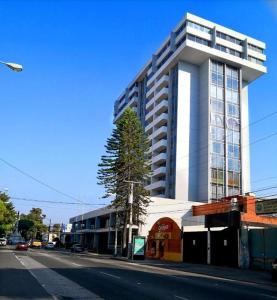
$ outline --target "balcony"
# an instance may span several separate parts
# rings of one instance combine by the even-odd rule
[[[136,96],[132,96],[129,101],[128,104],[128,106],[132,107],[136,107],[138,102],[138,97]]]
[[[160,167],[156,168],[158,169],[153,170],[153,172],[152,177],[156,177],[158,176],[165,175],[166,173],[166,167],[164,166]]]
[[[156,85],[155,83],[156,89],[157,89],[165,87],[168,87],[169,83],[169,76],[167,75],[163,75],[156,83]]]
[[[162,101],[146,114],[146,119],[149,119],[152,115],[156,114],[154,113],[160,114],[168,110],[168,100],[162,100]]]
[[[168,119],[168,113],[162,113],[162,114],[158,116],[153,120],[152,125],[153,126],[157,127],[161,127],[161,126],[166,124]]]
[[[158,181],[157,181],[145,187],[148,190],[158,190],[162,188],[165,188],[166,184],[165,180],[160,180]]]
[[[166,99],[168,98],[168,94],[169,90],[167,87],[165,87],[163,88],[156,93],[153,99],[155,100],[153,101],[157,101],[161,100]]]
[[[138,88],[139,87],[135,86],[129,91],[129,95],[131,96],[136,92],[138,92]]]
[[[150,141],[151,140],[156,138],[161,139],[162,137],[166,137],[167,135],[167,126],[163,126],[159,128],[152,133],[149,137]]]
[[[154,92],[156,88],[156,86],[154,85],[147,91],[146,96],[146,98],[150,99],[154,96]]]
[[[167,146],[167,141],[166,139],[162,139],[160,140],[153,145],[151,149],[153,151],[161,151],[166,150]]]
[[[159,154],[155,156],[153,155],[151,162],[153,164],[157,163],[161,163],[165,162],[167,158],[167,154],[165,153],[159,153]]]

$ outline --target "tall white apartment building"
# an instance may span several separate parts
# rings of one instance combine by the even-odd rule
[[[130,106],[137,112],[151,145],[150,149],[152,156],[152,178],[147,187],[151,192],[151,196],[177,199],[182,201],[209,202],[226,196],[242,194],[250,190],[249,135],[248,104],[248,84],[268,71],[264,65],[265,59],[265,43],[191,14],[187,13],[183,19],[125,90],[115,103],[114,112],[114,121],[118,120],[126,107]]]

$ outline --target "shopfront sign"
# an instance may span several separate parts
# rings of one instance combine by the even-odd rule
[[[256,213],[257,215],[262,214],[268,214],[277,213],[277,199],[268,199],[270,200],[257,201],[256,204]]]

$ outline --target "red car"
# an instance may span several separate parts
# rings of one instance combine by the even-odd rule
[[[16,245],[16,250],[22,250],[27,251],[28,249],[28,243],[24,242],[18,242]]]

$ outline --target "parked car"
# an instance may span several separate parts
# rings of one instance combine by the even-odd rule
[[[0,238],[0,246],[6,246],[7,244],[7,239],[5,238]]]
[[[34,248],[41,248],[42,246],[42,242],[38,240],[32,240],[31,242],[31,246],[29,247]]]
[[[74,244],[71,248],[71,252],[78,253],[83,252],[85,250],[83,246],[79,244]]]
[[[277,259],[275,259],[272,264],[272,277],[273,281],[277,281]]]
[[[16,250],[20,250],[27,251],[28,249],[28,243],[26,242],[18,242],[16,245]]]
[[[53,242],[48,242],[45,247],[47,249],[54,249],[55,245]]]

